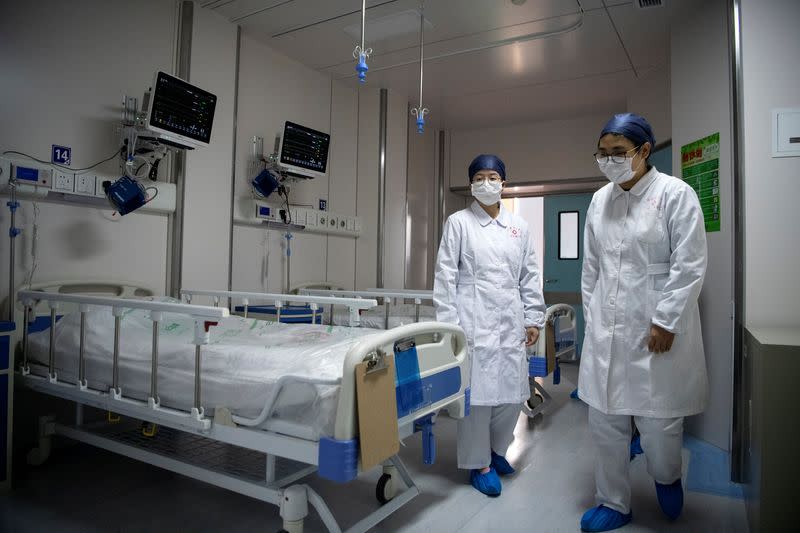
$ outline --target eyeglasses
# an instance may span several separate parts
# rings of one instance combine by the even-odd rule
[[[472,183],[479,185],[483,184],[488,178],[489,183],[494,183],[499,182],[502,180],[501,176],[497,173],[493,173],[495,172],[485,175],[481,174],[477,174],[472,178]]]
[[[605,154],[598,152],[593,154],[595,158],[598,163],[606,163],[610,160],[615,163],[622,163],[628,158],[627,154],[633,151],[638,150],[641,146],[636,147],[624,152],[619,152],[611,154]]]

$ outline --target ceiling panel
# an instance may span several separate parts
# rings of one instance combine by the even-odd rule
[[[538,83],[544,83],[582,76],[590,76],[628,69],[629,64],[604,12],[597,11],[586,14],[583,27],[576,31],[552,37],[458,55],[441,59],[425,60],[425,90],[430,94],[452,96]],[[418,60],[413,57],[415,51],[409,51],[407,56],[395,55],[396,60],[406,59],[413,60],[412,64],[399,68],[373,71],[368,74],[369,82],[394,87],[401,85],[414,88],[418,84],[419,68]],[[337,78],[345,76],[353,80],[353,63],[331,70]],[[380,63],[376,60],[371,64],[380,68]],[[410,94],[416,94],[415,88]]]
[[[501,124],[505,125],[550,120],[561,120],[596,114],[610,114],[625,110],[627,103],[626,92],[619,89],[633,83],[633,76],[630,70],[598,76],[565,80],[554,83],[475,93],[461,96],[444,98],[429,102],[432,114],[436,114],[446,129],[478,128]]]
[[[610,7],[609,13],[635,66],[640,68],[667,64],[669,59],[670,37],[670,10],[666,8],[637,9],[630,4]],[[727,24],[724,20],[720,24]]]
[[[669,34],[671,7],[643,10],[633,7],[632,0],[579,0],[585,12],[579,29],[535,40],[524,40],[527,35],[566,30],[580,21],[578,0],[529,0],[519,7],[506,0],[429,0],[425,2],[425,17],[429,24],[425,32],[425,103],[446,127],[467,127],[471,123],[488,125],[502,121],[527,121],[571,117],[594,112],[609,113],[623,108],[636,83],[631,61],[640,75],[656,67],[669,66]],[[349,26],[360,26],[360,0],[204,0],[201,4],[239,24],[245,34],[303,64],[326,73],[346,84],[357,85],[352,55],[357,39],[343,30]],[[407,32],[387,39],[370,32],[370,21],[419,8],[419,0],[367,0],[366,45],[374,49],[366,84],[405,93],[416,106],[419,80],[418,25],[406,24]],[[454,55],[456,51],[481,48],[508,39],[513,43]]]

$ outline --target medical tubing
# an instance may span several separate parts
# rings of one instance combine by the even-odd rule
[[[340,385],[341,379],[327,379],[309,378],[304,376],[284,375],[279,378],[266,401],[264,407],[258,417],[254,419],[250,419],[238,416],[233,416],[233,421],[237,424],[247,426],[257,426],[263,424],[272,414],[274,410],[277,398],[285,385],[288,383],[302,383],[314,385],[326,385],[333,386]]]
[[[49,338],[50,342],[49,347],[49,376],[51,380],[55,378],[55,344],[56,322],[56,307],[51,306],[50,313],[51,322],[50,327],[50,333]]]
[[[91,170],[100,165],[113,159],[121,154],[123,147],[119,147],[112,155],[105,159],[97,162],[88,167],[80,168],[76,169],[48,161],[37,158],[25,153],[13,150],[8,150],[3,152],[2,155],[6,155],[10,154],[19,155],[27,158],[42,164],[62,169],[70,172],[77,173],[85,172]]]

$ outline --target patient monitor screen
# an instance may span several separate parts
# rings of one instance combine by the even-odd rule
[[[324,174],[326,170],[330,135],[287,121],[285,126],[280,157],[280,163]]]
[[[152,97],[149,125],[166,131],[205,144],[209,144],[217,97],[212,94],[175,77],[158,71]]]

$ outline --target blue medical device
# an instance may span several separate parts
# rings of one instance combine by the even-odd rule
[[[109,200],[116,208],[120,215],[124,215],[133,211],[141,207],[147,203],[146,191],[140,183],[133,179],[127,176],[123,176],[114,182],[106,181],[102,184],[104,192]]]
[[[265,198],[274,192],[279,186],[279,182],[278,178],[274,172],[268,169],[264,169],[251,181],[252,185],[258,194]]]
[[[355,69],[358,74],[359,82],[364,84],[366,80],[366,73],[369,69],[369,68],[366,62],[366,54],[362,53],[359,53],[358,62]]]

